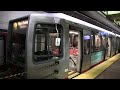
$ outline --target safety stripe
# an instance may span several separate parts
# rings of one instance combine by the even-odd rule
[[[79,76],[74,77],[73,79],[94,79],[95,78],[105,70],[116,61],[120,58],[120,54],[118,54],[109,59],[94,67],[88,71],[84,73],[79,75]]]
[[[68,79],[72,79],[74,77],[80,74],[80,73],[77,72],[73,74],[69,76],[68,75]]]
[[[74,71],[70,71],[69,73],[68,71],[68,75],[72,74],[73,72],[74,74]]]

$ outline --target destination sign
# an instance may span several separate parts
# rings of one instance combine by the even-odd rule
[[[14,30],[25,28],[27,28],[28,22],[28,20],[21,20],[23,21],[14,22],[13,25]]]

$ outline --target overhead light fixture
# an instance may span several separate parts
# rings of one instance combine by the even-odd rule
[[[116,34],[116,36],[120,37],[120,35]]]
[[[71,34],[78,34],[78,32],[70,31],[68,32]]]
[[[90,27],[94,29],[100,30],[101,31],[106,32],[110,34],[115,35],[114,33],[109,31],[97,26],[84,21],[73,17],[62,13],[58,13],[54,16],[60,17],[59,18],[63,19],[74,22],[80,24],[84,25],[88,27]]]

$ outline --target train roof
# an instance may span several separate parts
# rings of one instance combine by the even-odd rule
[[[10,21],[14,21],[22,19],[27,18],[28,18],[28,17],[33,15],[34,16],[39,16],[37,15],[42,16],[51,17],[59,19],[63,19],[69,21],[82,25],[95,29],[100,31],[105,32],[110,34],[115,35],[119,37],[120,37],[120,35],[116,34],[105,29],[95,25],[82,20],[76,18],[62,13],[36,13],[34,14],[34,13],[27,16],[13,20]]]
[[[116,34],[105,29],[100,27],[87,22],[76,18],[62,13],[42,13],[38,14],[33,14],[36,15],[44,16],[58,18],[63,19],[76,23],[89,27],[95,29],[105,32],[110,34],[115,35],[119,37],[120,37],[120,35]],[[33,15],[32,13],[31,15]]]

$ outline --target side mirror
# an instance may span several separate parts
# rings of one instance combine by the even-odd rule
[[[60,43],[61,39],[60,38],[56,38],[55,43],[56,46],[60,46]]]

